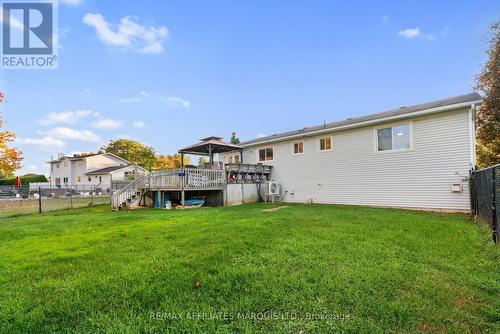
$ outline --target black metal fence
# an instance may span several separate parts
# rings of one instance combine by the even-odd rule
[[[20,188],[15,188],[12,186],[0,186],[0,218],[15,216],[24,214],[28,214],[75,208],[88,207],[101,204],[110,204],[110,195],[109,188],[105,190],[99,187],[90,186],[86,187],[80,186],[72,186],[49,188],[24,186]]]
[[[500,226],[499,220],[500,212],[500,164],[491,167],[471,172],[471,181],[470,185],[471,189],[471,209],[472,213],[475,217],[479,216],[490,226],[493,232],[493,238],[496,244],[499,242]]]

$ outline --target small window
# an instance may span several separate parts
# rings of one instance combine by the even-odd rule
[[[293,154],[303,154],[304,152],[304,141],[301,141],[293,143]]]
[[[271,147],[267,148],[264,148],[259,150],[259,160],[260,162],[265,161],[272,161],[273,159],[273,148]]]
[[[58,162],[56,165],[56,168],[60,168],[60,164]]]
[[[102,178],[103,177],[99,176],[99,182],[102,182]]]
[[[79,175],[77,178],[77,182],[81,182],[81,178]]]
[[[236,163],[240,163],[240,156],[239,155],[235,155],[234,158],[234,162]]]
[[[330,136],[326,137],[324,137],[319,139],[319,149],[320,151],[324,151],[331,150],[332,148],[332,137]]]
[[[88,182],[91,182],[91,177],[89,176],[88,178]]]
[[[410,124],[403,124],[395,126],[386,128],[377,129],[377,147],[378,151],[394,151],[408,149],[410,148]]]
[[[229,156],[228,159],[228,163],[230,163],[230,164],[234,162],[233,156]]]
[[[63,177],[63,182],[64,184],[68,184],[68,179],[66,176],[64,179]]]

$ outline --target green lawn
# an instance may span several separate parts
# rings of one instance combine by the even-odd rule
[[[487,227],[480,223],[474,224],[468,216],[387,209],[316,205],[296,205],[274,212],[262,212],[273,205],[258,204],[239,207],[177,211],[145,210],[109,213],[109,206],[0,219],[0,330],[5,333],[79,332],[84,333],[254,333],[420,333],[498,333],[500,329],[500,247],[492,245]]]

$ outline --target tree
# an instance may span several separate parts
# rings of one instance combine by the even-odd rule
[[[240,142],[239,138],[236,136],[236,132],[232,132],[231,138],[230,139],[230,143],[234,145],[238,145]]]
[[[173,155],[159,155],[157,158],[153,168],[155,170],[166,170],[180,168],[181,166],[181,157],[178,153]],[[188,165],[191,164],[190,158],[186,156],[184,156],[184,165]]]
[[[200,158],[199,156],[198,164],[202,166],[206,163],[207,163],[207,161],[205,157],[201,156]]]
[[[145,145],[137,141],[128,139],[120,139],[112,141],[107,145],[102,147],[101,150],[108,153],[112,153],[122,158],[127,160],[131,163],[136,164],[148,170],[152,169],[156,161],[156,157],[155,152],[153,148]]]
[[[477,117],[477,162],[479,167],[485,167],[500,163],[500,20],[492,25],[492,35],[490,41],[490,47],[488,51],[489,58],[476,80],[476,88],[480,90],[484,93],[484,99]]]
[[[10,147],[9,146],[14,140],[16,136],[13,132],[7,131],[1,131],[1,129],[5,123],[0,113],[0,178],[8,178],[13,176],[15,171],[21,167],[22,156],[22,152],[16,148]]]

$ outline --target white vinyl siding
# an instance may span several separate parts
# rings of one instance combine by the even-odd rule
[[[335,142],[329,155],[319,150],[319,139],[325,136],[312,136],[304,139],[304,154],[296,156],[290,154],[291,140],[274,144],[274,161],[262,163],[275,166],[271,178],[281,184],[284,191],[288,191],[283,201],[302,202],[308,197],[312,197],[314,202],[399,207],[468,210],[469,204],[468,183],[467,178],[471,164],[470,145],[470,126],[468,108],[455,111],[413,118],[403,123],[401,121],[334,132]],[[395,126],[411,123],[411,149],[402,150],[392,154],[381,154],[377,149],[376,129]],[[258,163],[258,148],[245,148],[243,160],[246,163]],[[451,186],[456,183],[462,184],[463,193],[451,193]]]

